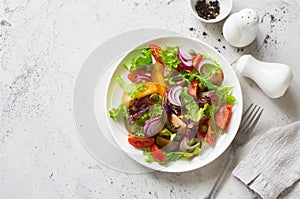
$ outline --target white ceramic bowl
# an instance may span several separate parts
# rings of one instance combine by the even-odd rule
[[[214,160],[226,150],[234,138],[238,129],[242,113],[242,107],[243,103],[242,94],[239,82],[232,68],[225,58],[212,47],[202,42],[186,37],[178,37],[172,36],[170,37],[164,37],[154,38],[139,45],[134,49],[140,49],[149,46],[149,44],[154,44],[162,46],[183,46],[201,53],[212,57],[218,61],[224,73],[224,79],[223,86],[234,86],[232,94],[236,97],[237,101],[233,108],[233,112],[230,124],[226,131],[223,135],[219,135],[217,141],[213,147],[208,146],[202,149],[201,153],[196,157],[190,161],[184,160],[179,160],[167,166],[162,166],[156,163],[150,164],[144,161],[146,157],[142,155],[142,151],[131,146],[128,142],[128,135],[123,122],[115,122],[108,117],[108,110],[119,105],[121,102],[123,91],[118,85],[114,77],[115,74],[119,74],[122,77],[126,77],[128,73],[124,68],[123,64],[129,64],[132,58],[132,53],[130,53],[121,60],[120,63],[115,66],[115,68],[111,68],[112,73],[107,87],[105,92],[107,96],[103,96],[103,88],[100,84],[96,90],[94,104],[96,118],[99,118],[103,112],[98,106],[98,102],[104,97],[106,101],[106,109],[103,114],[107,115],[107,121],[110,131],[116,142],[127,155],[137,162],[151,169],[169,172],[180,172],[193,170],[208,164]],[[98,124],[99,126],[103,125],[104,120],[98,120]]]
[[[218,0],[219,2],[220,12],[218,16],[214,19],[211,19],[207,20],[199,16],[196,10],[195,6],[198,0],[191,0],[189,1],[190,5],[190,9],[191,8],[194,15],[201,21],[207,23],[216,23],[221,21],[227,17],[231,11],[233,3],[233,0]],[[209,2],[209,0],[205,0],[208,2]],[[213,1],[215,0],[211,0]]]

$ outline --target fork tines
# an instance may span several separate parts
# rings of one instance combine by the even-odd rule
[[[242,117],[241,123],[238,131],[240,132],[241,131],[247,134],[252,132],[252,131],[257,123],[259,119],[262,114],[263,110],[264,109],[257,105],[255,105],[252,103],[243,114]]]

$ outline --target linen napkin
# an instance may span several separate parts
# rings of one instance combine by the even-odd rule
[[[287,190],[291,192],[286,195],[290,198],[300,198],[298,191],[293,191],[293,189],[298,189],[300,182],[299,183],[300,175],[300,121],[298,121],[282,127],[273,128],[264,133],[249,153],[237,166],[233,171],[232,174],[240,180],[263,199],[274,199],[279,197],[283,193],[287,191]]]

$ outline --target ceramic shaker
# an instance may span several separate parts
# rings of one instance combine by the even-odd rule
[[[235,47],[243,47],[248,45],[255,40],[256,37],[258,33],[259,17],[254,9],[247,8],[239,11],[240,12],[235,13],[228,17],[223,26],[223,35],[226,41],[231,45]]]
[[[253,80],[262,90],[266,95],[272,98],[276,98],[280,97],[284,94],[288,87],[293,77],[293,74],[291,70],[291,67],[285,64],[279,63],[273,63],[260,61],[256,59],[251,55],[243,55],[238,61],[236,67],[238,73]]]

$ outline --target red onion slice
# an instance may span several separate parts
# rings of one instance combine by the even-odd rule
[[[208,59],[204,59],[200,61],[197,67],[197,69],[199,73],[203,73],[204,71],[202,70],[204,70],[203,66],[206,64],[211,64],[215,65],[215,64],[212,60]]]
[[[191,59],[189,58],[183,57],[181,53],[180,52],[179,47],[178,50],[178,58],[181,62],[180,64],[180,68],[184,69],[185,70],[193,70],[194,68],[192,60],[192,57]]]
[[[187,62],[187,61],[191,61],[192,60],[194,56],[188,55],[183,53],[183,52],[179,47],[178,50],[178,58],[181,60],[183,60]]]
[[[147,137],[151,137],[155,135],[161,131],[164,126],[164,123],[162,121],[162,116],[157,116],[152,118],[151,118],[146,121],[143,128],[145,136]]]
[[[182,90],[182,86],[174,86],[170,88],[168,94],[168,99],[170,103],[177,106],[181,106],[182,104],[181,105],[180,95]]]
[[[174,140],[167,145],[162,148],[163,149],[169,151],[178,151],[179,146],[180,142],[178,141],[174,141]]]
[[[133,82],[134,83],[141,83],[142,81],[149,82],[151,81],[151,78],[148,76],[144,74],[137,74]]]
[[[182,67],[186,70],[190,70],[195,68],[194,67],[192,63],[192,61],[188,61],[180,60],[182,62],[180,63]]]
[[[179,150],[183,152],[192,152],[196,147],[200,145],[200,141],[196,138],[192,138],[190,141],[185,135],[179,145]]]
[[[163,72],[163,76],[165,77],[167,77],[172,74],[170,73],[173,72],[166,67],[164,67]]]
[[[168,96],[167,93],[164,93],[163,97],[162,95],[162,107],[165,103],[166,105],[168,101],[168,97],[167,99]]]

